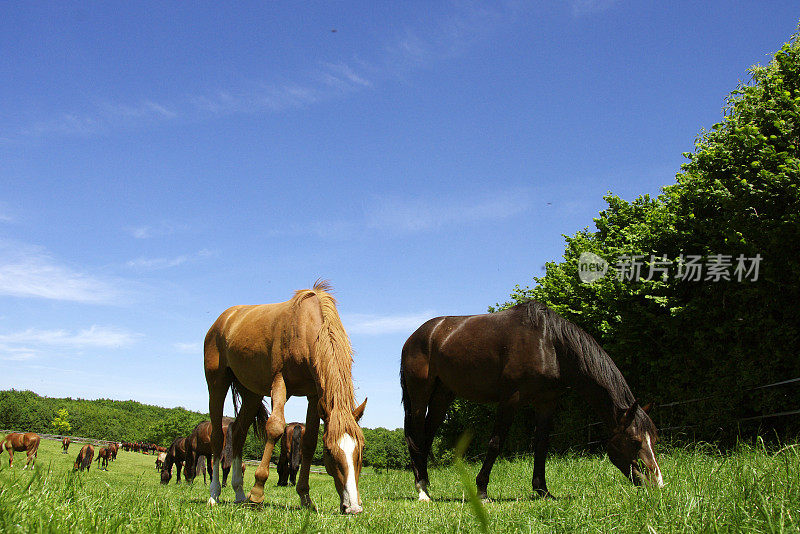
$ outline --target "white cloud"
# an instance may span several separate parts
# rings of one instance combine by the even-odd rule
[[[112,327],[93,325],[89,328],[75,332],[60,329],[54,330],[43,330],[32,328],[19,332],[8,334],[0,334],[0,343],[10,346],[17,345],[23,345],[44,346],[60,348],[117,348],[129,346],[134,343],[139,336],[123,329]]]
[[[171,235],[188,230],[189,226],[185,224],[164,221],[159,223],[148,225],[144,225],[132,227],[128,227],[127,230],[135,239],[148,239],[156,237],[161,237]]]
[[[435,315],[433,311],[425,311],[420,313],[397,315],[387,315],[353,314],[345,315],[341,318],[346,329],[350,334],[377,335],[400,333],[411,333],[422,324]]]
[[[143,258],[143,257],[128,261],[126,264],[129,267],[146,270],[159,270],[178,266],[188,262],[188,256],[179,256],[174,258]]]
[[[514,216],[526,210],[530,206],[529,194],[525,191],[505,192],[488,194],[478,198],[463,199],[453,198],[393,198],[385,197],[375,199],[366,210],[367,225],[371,228],[404,232],[415,232],[438,228],[448,224],[466,224],[492,220],[499,220]]]
[[[74,332],[62,329],[46,330],[31,328],[19,332],[0,334],[0,359],[4,360],[19,361],[31,360],[53,351],[93,349],[115,349],[127,347],[135,343],[141,336],[123,329],[105,326],[93,325],[89,328]]]
[[[131,268],[142,270],[161,270],[176,267],[188,263],[215,256],[216,252],[207,249],[203,249],[192,255],[182,255],[170,258],[149,258],[141,257],[127,262],[126,265]]]
[[[25,245],[16,245],[6,242],[0,242],[0,295],[7,295],[19,297],[32,297],[90,303],[109,303],[119,298],[122,292],[110,282],[56,263],[53,259],[39,248]]]

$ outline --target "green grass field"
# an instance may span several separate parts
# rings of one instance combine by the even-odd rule
[[[293,487],[276,488],[274,469],[268,482],[266,504],[259,506],[234,505],[231,487],[223,488],[222,498],[229,501],[211,509],[206,504],[208,492],[201,479],[192,485],[160,485],[152,456],[122,451],[106,472],[98,470],[96,461],[89,473],[73,473],[72,465],[80,447],[73,443],[67,456],[60,452],[60,443],[42,440],[35,471],[23,471],[23,455],[15,456],[15,467],[10,470],[6,453],[0,459],[0,532],[7,532],[310,532],[463,532],[483,530],[463,493],[458,471],[454,468],[431,470],[432,503],[417,503],[410,471],[364,472],[360,484],[365,512],[352,518],[338,515],[338,500],[331,477],[312,474],[311,487],[319,511],[311,513],[301,508]],[[484,504],[490,532],[800,532],[800,445],[769,452],[744,446],[734,453],[720,454],[712,449],[674,450],[659,456],[667,487],[660,490],[635,488],[604,458],[579,456],[554,457],[548,464],[548,485],[558,500],[529,500],[532,463],[523,460],[497,461],[489,488],[492,501]],[[254,468],[247,469],[245,487],[252,485]],[[467,465],[472,478],[480,466]]]

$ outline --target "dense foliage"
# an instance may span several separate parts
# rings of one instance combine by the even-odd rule
[[[545,276],[534,278],[534,287],[515,287],[510,301],[491,308],[490,312],[533,299],[544,302],[594,336],[612,356],[638,397],[666,404],[699,398],[705,400],[668,406],[654,412],[655,422],[672,436],[681,434],[728,443],[739,433],[752,435],[759,427],[794,438],[800,430],[799,416],[759,417],[800,409],[800,383],[753,389],[800,376],[800,360],[798,356],[800,284],[797,276],[800,224],[800,42],[796,35],[776,53],[769,65],[751,67],[752,82],[740,85],[727,99],[722,121],[700,135],[674,183],[665,187],[657,198],[644,195],[629,202],[610,194],[605,197],[608,206],[594,221],[596,230],[585,229],[567,237],[563,261],[547,263]],[[491,416],[488,408],[459,401],[445,424],[448,444],[465,429],[487,427]],[[578,277],[580,256],[589,251],[610,262],[609,273],[591,284]],[[533,422],[528,412],[512,432],[511,449],[527,450]],[[577,428],[594,420],[593,414],[568,409],[560,427]],[[590,428],[560,436],[561,445],[591,441]],[[698,281],[688,266],[692,259],[703,268]],[[583,405],[581,400],[568,396],[564,405]],[[631,271],[637,263],[640,270],[638,281]]]

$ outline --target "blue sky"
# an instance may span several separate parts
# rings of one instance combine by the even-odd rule
[[[439,315],[480,313],[507,296],[515,284],[529,285],[546,261],[559,259],[565,235],[592,224],[607,190],[629,199],[671,183],[699,131],[719,120],[726,95],[795,32],[800,11],[792,2],[632,2],[605,0],[545,2],[345,2],[185,3],[166,8],[161,2],[25,3],[0,5],[0,361],[0,388],[30,389],[48,396],[127,399],[207,411],[206,387],[202,371],[202,340],[210,324],[228,306],[283,301],[320,277],[330,279],[355,350],[354,373],[358,399],[369,396],[364,426],[402,427],[398,369],[402,342],[426,319]],[[306,400],[293,398],[287,405],[287,420],[303,420]]]

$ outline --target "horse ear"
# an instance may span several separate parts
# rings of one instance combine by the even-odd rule
[[[363,415],[366,405],[367,401],[367,397],[365,399],[360,406],[359,406],[353,410],[353,415],[355,419],[356,423],[358,423]]]
[[[642,408],[645,413],[648,414],[649,414],[650,410],[653,408],[654,404],[653,402],[649,402]]]
[[[627,429],[632,423],[635,417],[636,412],[639,407],[638,401],[634,401],[631,405],[626,411],[620,420],[618,424],[621,429]]]

